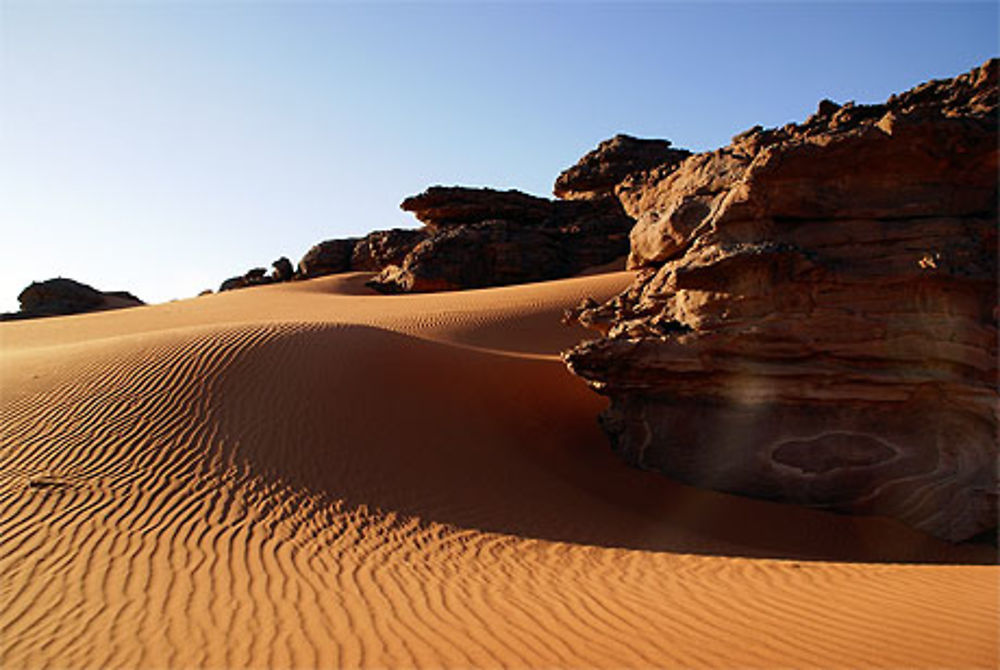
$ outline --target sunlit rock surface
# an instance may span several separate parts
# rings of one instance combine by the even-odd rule
[[[571,369],[612,400],[601,421],[616,450],[630,462],[702,487],[850,512],[889,515],[936,536],[959,541],[995,528],[997,520],[997,60],[953,79],[928,82],[878,105],[821,103],[818,112],[802,124],[767,130],[758,127],[736,137],[728,147],[663,165],[625,179],[615,190],[627,213],[635,219],[628,265],[641,272],[631,288],[605,305],[585,304],[569,316],[603,335],[564,354]]]

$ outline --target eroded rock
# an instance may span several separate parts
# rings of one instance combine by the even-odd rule
[[[20,311],[0,315],[0,320],[17,320],[49,316],[68,315],[104,310],[140,306],[145,303],[130,293],[123,291],[103,292],[89,285],[67,278],[60,277],[39,282],[33,282],[18,295]]]
[[[426,235],[401,261],[386,268],[368,285],[384,293],[424,292],[488,287],[569,277],[588,267],[604,264],[624,255],[628,249],[628,232],[634,222],[625,215],[618,201],[582,202],[553,201],[518,192],[456,187],[432,187],[422,194],[405,200],[402,206],[428,224]]]
[[[358,240],[353,238],[322,241],[315,245],[303,256],[298,265],[298,275],[302,278],[311,278],[350,271],[352,255]]]
[[[502,191],[489,188],[472,188],[456,186],[432,186],[420,194],[408,197],[401,203],[400,208],[411,213],[431,231],[452,226],[474,224],[492,220],[503,220],[526,225],[543,224],[553,217],[554,202],[515,190]]]
[[[282,282],[291,280],[294,275],[294,269],[290,261],[287,257],[283,256],[273,262],[272,265],[271,279],[276,282]]]
[[[821,103],[816,114],[802,124],[767,130],[758,127],[734,138],[730,146],[629,176],[615,189],[625,209],[637,222],[631,233],[630,266],[640,272],[633,286],[605,306],[584,305],[569,316],[603,335],[564,354],[571,369],[612,400],[601,421],[616,449],[626,460],[697,486],[850,512],[888,515],[939,537],[961,541],[997,527],[997,60],[992,61],[955,79],[930,82],[878,105]]]
[[[379,271],[388,266],[401,264],[409,252],[418,244],[427,237],[427,232],[423,230],[403,229],[390,229],[392,230],[377,231],[370,233],[356,243],[352,251],[351,266],[352,271]]]
[[[553,193],[558,198],[573,200],[590,200],[613,197],[615,188],[619,183],[631,174],[664,165],[674,165],[691,155],[690,151],[673,148],[670,141],[661,139],[639,139],[622,133],[600,143],[597,148],[584,156],[577,164],[561,173],[555,182]]]

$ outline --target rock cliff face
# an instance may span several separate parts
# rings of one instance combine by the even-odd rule
[[[820,103],[818,112],[802,124],[767,130],[757,127],[735,138],[729,147],[663,165],[624,179],[615,192],[633,219],[629,265],[641,272],[631,288],[605,305],[584,304],[570,316],[603,335],[564,354],[571,369],[612,400],[601,421],[616,450],[629,462],[702,487],[850,512],[888,515],[939,537],[960,541],[997,527],[997,60],[954,79],[927,83],[878,105]]]

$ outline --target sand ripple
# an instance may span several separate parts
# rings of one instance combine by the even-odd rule
[[[996,667],[998,574],[986,551],[949,548],[886,521],[853,519],[690,490],[623,467],[609,454],[592,418],[602,402],[532,344],[561,304],[577,299],[579,283],[552,287],[488,293],[482,302],[396,301],[381,318],[361,296],[340,296],[337,318],[303,318],[329,296],[296,289],[268,294],[300,305],[271,320],[230,306],[239,318],[211,322],[212,305],[144,308],[153,316],[111,336],[106,322],[90,319],[76,333],[61,319],[12,332],[5,345],[0,472],[0,661],[4,667],[796,667]],[[960,566],[875,563],[884,560],[965,562]],[[173,307],[170,327],[149,325]],[[121,326],[137,316],[107,314]],[[233,300],[252,306],[252,290]],[[550,344],[565,336],[555,323]]]

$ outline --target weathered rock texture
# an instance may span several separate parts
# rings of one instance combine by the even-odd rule
[[[403,229],[393,229],[382,231],[374,231],[358,241],[353,248],[351,259],[351,270],[356,271],[379,271],[388,266],[402,263],[407,254],[418,244],[426,238],[428,233],[423,230]]]
[[[401,206],[427,225],[427,236],[408,253],[399,264],[386,267],[369,285],[385,293],[437,291],[486,287],[546,280],[571,276],[588,267],[608,263],[628,252],[628,233],[633,223],[615,199],[586,202],[553,201],[516,191],[499,191],[484,188],[432,187],[423,193],[406,199]]]
[[[351,258],[358,239],[350,238],[323,241],[313,246],[299,262],[297,274],[302,278],[310,278],[351,271]]]
[[[612,400],[601,421],[616,450],[629,462],[702,487],[850,512],[889,515],[936,536],[958,541],[986,532],[997,524],[997,61],[954,79],[926,83],[881,105],[837,105],[826,100],[806,123],[769,130],[756,128],[735,138],[730,146],[628,177],[616,190],[625,209],[637,222],[631,233],[630,266],[641,271],[633,287],[604,306],[584,305],[572,316],[604,335],[564,354],[571,369]]]
[[[143,305],[143,302],[130,293],[122,291],[102,292],[90,286],[74,280],[60,277],[30,284],[18,296],[20,311],[0,315],[0,320],[14,320],[73,314]]]
[[[659,166],[675,164],[691,155],[690,151],[672,148],[671,141],[659,139],[640,139],[628,135],[621,134],[600,143],[597,148],[584,156],[577,164],[561,173],[556,181],[553,192],[556,197],[571,200],[591,200],[615,196],[615,187],[633,173]]]
[[[545,224],[555,216],[555,205],[553,201],[531,195],[515,190],[502,191],[489,188],[477,188],[432,186],[420,194],[406,198],[399,207],[412,214],[432,231],[443,228],[492,220],[507,220],[523,225],[534,225]]]
[[[328,239],[310,248],[292,274],[287,258],[278,259],[270,276],[256,269],[224,281],[219,291],[354,271],[381,272],[368,285],[385,293],[420,292],[477,288],[568,277],[594,266],[603,265],[629,253],[628,234],[634,223],[613,193],[616,186],[638,170],[677,163],[691,153],[672,148],[667,140],[642,140],[623,134],[605,141],[557,179],[554,191],[563,201],[541,198],[513,190],[436,186],[404,200],[400,208],[411,213],[426,226],[420,230],[396,229],[372,232],[363,238]]]

